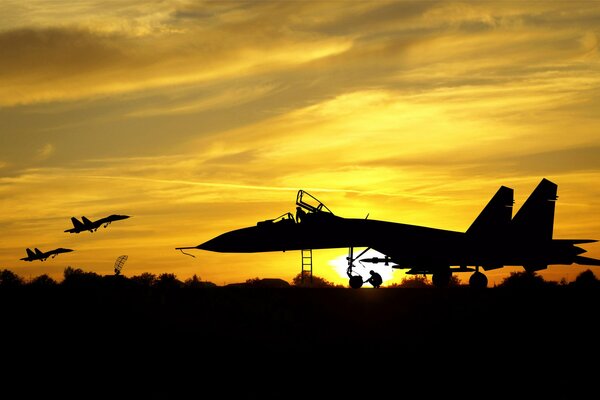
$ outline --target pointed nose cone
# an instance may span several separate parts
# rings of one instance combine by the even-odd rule
[[[222,252],[224,247],[222,241],[217,239],[219,239],[220,238],[215,238],[201,244],[197,246],[198,249],[205,250],[209,251]]]
[[[244,251],[247,244],[246,238],[241,238],[238,231],[232,231],[220,235],[197,246],[198,249],[217,252],[237,252]]]
[[[242,253],[264,251],[269,251],[270,249],[264,246],[265,241],[263,236],[258,233],[256,227],[248,227],[224,233],[208,241],[197,246],[198,250],[199,249],[217,252],[234,253]]]

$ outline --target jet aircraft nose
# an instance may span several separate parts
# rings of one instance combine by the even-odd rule
[[[263,246],[259,245],[264,241],[261,235],[259,235],[255,227],[249,227],[227,232],[197,246],[198,249],[219,252],[255,252],[261,250]]]
[[[218,252],[220,247],[218,242],[215,238],[201,244],[196,247],[199,249],[210,251],[214,251]]]
[[[227,252],[230,245],[230,240],[226,237],[222,237],[225,235],[222,235],[207,241],[197,246],[198,250],[199,249],[216,252]]]

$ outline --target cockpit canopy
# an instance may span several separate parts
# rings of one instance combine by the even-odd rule
[[[286,212],[288,213],[283,214],[276,218],[262,221],[257,222],[257,226],[267,226],[275,224],[295,224],[294,216],[290,212]]]
[[[296,204],[300,207],[304,209],[309,212],[325,212],[329,213],[333,215],[333,214],[324,204],[304,190],[299,190],[297,195]]]
[[[315,217],[322,216],[332,216],[334,215],[324,204],[304,190],[299,190],[297,195],[296,202],[297,207],[296,218],[294,218],[293,214],[289,212],[281,215],[276,218],[264,220],[257,223],[257,226],[262,226],[262,227],[275,225],[279,226],[310,221],[314,221]]]

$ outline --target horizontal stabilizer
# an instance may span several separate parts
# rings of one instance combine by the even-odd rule
[[[588,257],[579,256],[575,256],[574,263],[582,265],[587,265],[600,266],[600,260]]]
[[[581,244],[598,242],[598,240],[592,239],[554,239],[554,242],[561,243],[570,244],[574,245],[577,244]]]

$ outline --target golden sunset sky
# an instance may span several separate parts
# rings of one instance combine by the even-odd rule
[[[339,216],[376,219],[465,231],[502,184],[516,190],[514,214],[543,177],[558,184],[554,238],[600,239],[600,1],[202,1],[170,0],[146,2],[136,1],[2,0],[0,6],[0,267],[29,278],[45,273],[60,281],[65,266],[111,275],[116,257],[128,254],[123,275],[174,273],[181,281],[194,275],[220,285],[257,277],[290,279],[300,272],[300,253],[224,254],[195,250],[195,259],[179,253],[174,247],[195,246],[221,233],[294,211],[297,190],[306,189]],[[115,213],[133,216],[94,233],[68,234],[71,216],[97,219]],[[340,276],[331,261],[346,255],[347,249],[315,251],[314,274],[347,286],[347,278]],[[22,262],[27,247],[45,250],[63,246],[76,251],[42,262]],[[551,266],[540,274],[550,280],[572,280],[589,266]],[[486,272],[492,286],[520,267]],[[586,244],[587,256],[600,258],[600,245]],[[386,283],[399,282],[405,274],[399,269]]]

